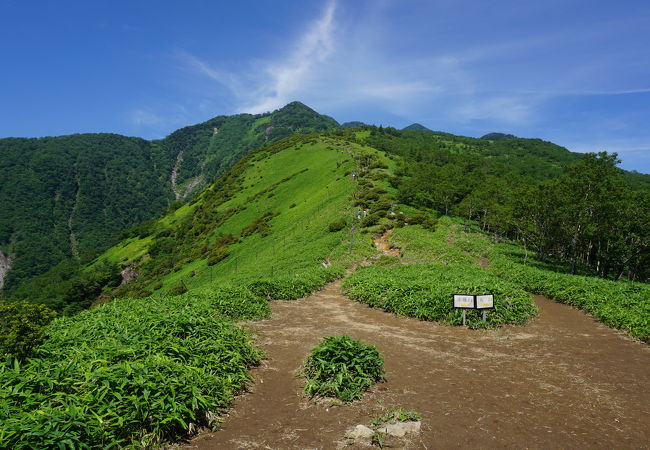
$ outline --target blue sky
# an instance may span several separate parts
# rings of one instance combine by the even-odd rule
[[[643,0],[547,0],[543,1],[417,0],[189,1],[46,1],[0,0],[0,137],[57,135],[78,132],[113,132],[150,138],[162,137],[177,128],[223,114],[270,111],[296,99],[342,122],[352,120],[401,127],[417,121],[432,129],[472,136],[498,131],[553,141],[574,151],[617,151],[623,160],[622,168],[650,173],[650,2]]]

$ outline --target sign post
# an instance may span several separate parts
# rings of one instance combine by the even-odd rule
[[[453,294],[453,302],[454,308],[458,309],[462,309],[463,319],[463,326],[467,325],[466,324],[466,309],[475,309],[475,295],[457,294]]]
[[[482,294],[478,295],[470,294],[452,294],[453,306],[456,309],[462,309],[463,325],[464,327],[466,324],[466,309],[476,309],[482,311],[482,316],[484,323],[486,320],[486,313],[488,309],[494,309],[494,294]]]
[[[485,294],[481,295],[476,295],[476,309],[482,310],[483,320],[485,323],[486,319],[486,314],[488,309],[494,309],[494,296],[491,294]]]

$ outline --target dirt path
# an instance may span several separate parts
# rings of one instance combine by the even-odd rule
[[[301,301],[272,301],[273,319],[252,324],[258,343],[269,355],[264,365],[251,372],[256,381],[249,393],[239,397],[220,431],[198,436],[186,447],[204,449],[326,449],[344,447],[340,442],[346,430],[358,424],[366,424],[386,407],[399,406],[422,413],[422,433],[417,437],[397,445],[408,448],[604,448],[650,448],[650,349],[601,324],[579,311],[537,296],[541,314],[526,326],[483,331],[451,327],[399,317],[352,301],[340,295],[340,281]],[[345,334],[377,346],[384,358],[388,381],[376,385],[362,400],[347,406],[331,406],[310,403],[302,395],[302,382],[295,376],[303,358],[324,336]]]
[[[399,248],[395,248],[390,246],[389,241],[390,236],[392,235],[393,229],[388,229],[381,236],[374,240],[375,245],[378,250],[387,255],[401,258],[401,253]]]

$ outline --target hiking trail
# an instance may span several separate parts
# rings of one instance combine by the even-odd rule
[[[389,240],[393,232],[393,228],[387,230],[380,236],[374,240],[375,246],[377,249],[386,255],[401,258],[401,253],[399,248],[393,247],[390,246]]]
[[[250,323],[256,343],[266,352],[267,359],[251,372],[254,380],[249,392],[238,397],[219,431],[200,434],[185,444],[183,448],[208,449],[307,449],[364,448],[361,444],[345,445],[345,431],[359,424],[365,424],[391,406],[419,412],[423,416],[421,433],[387,441],[391,448],[572,448],[576,449],[647,448],[650,441],[650,371],[650,349],[571,307],[535,295],[541,314],[524,326],[508,326],[495,330],[472,330],[397,316],[350,300],[341,293],[341,280],[308,297],[294,301],[271,301],[272,319]],[[376,346],[385,360],[386,381],[378,383],[358,401],[342,406],[329,406],[328,402],[312,402],[302,394],[303,380],[297,376],[304,358],[324,337],[344,334]]]

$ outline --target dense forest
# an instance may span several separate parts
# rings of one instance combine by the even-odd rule
[[[156,215],[164,210],[171,198],[168,186],[168,176],[157,153],[158,149],[145,140],[110,134],[85,134],[53,138],[29,139],[0,139],[0,249],[13,260],[6,282],[6,289],[11,290],[21,281],[45,271],[64,259],[73,257],[83,262],[89,262],[112,241],[121,231]]]
[[[20,138],[0,138],[0,252],[11,260],[11,267],[4,282],[5,295],[12,296],[21,283],[48,270],[60,262],[70,258],[81,263],[90,261],[114,242],[122,232],[149,219],[159,216],[176,200],[181,201],[188,199],[244,155],[267,142],[273,142],[296,133],[328,130],[339,126],[333,119],[319,114],[299,102],[294,102],[275,112],[255,115],[220,116],[203,123],[183,128],[160,140],[151,141],[112,134],[82,134],[34,139]]]

